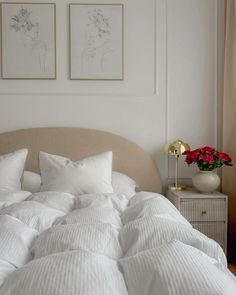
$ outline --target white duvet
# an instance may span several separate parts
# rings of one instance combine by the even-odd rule
[[[15,195],[0,193],[0,295],[124,295],[236,295],[236,281],[234,277],[227,269],[227,262],[222,249],[217,243],[194,229],[188,222],[166,198],[158,194],[144,192],[138,193],[128,202],[124,196],[113,194],[92,194],[76,197],[68,193],[52,192],[46,192],[30,195],[24,193],[19,197]]]

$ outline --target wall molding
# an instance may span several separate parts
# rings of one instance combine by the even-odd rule
[[[217,113],[217,145],[219,149],[222,149],[223,145],[223,140],[222,136],[223,130],[223,95],[224,73],[224,57],[225,35],[225,0],[218,0],[217,5],[217,19],[218,17],[217,26],[217,79],[217,102],[218,106]]]
[[[97,98],[101,97],[103,98],[105,97],[113,99],[123,98],[126,99],[140,99],[145,98],[145,100],[152,100],[157,98],[157,95],[151,94],[130,94],[126,95],[120,94],[113,95],[115,94],[97,94],[99,95],[77,93],[38,93],[28,92],[16,93],[12,93],[8,92],[10,93],[0,93],[0,97],[3,96],[21,96],[48,97],[52,96],[67,97],[78,97],[82,98],[84,97]]]
[[[214,29],[215,42],[214,51],[213,55],[214,55],[215,72],[214,75],[214,118],[214,145],[219,147],[219,142],[221,142],[222,125],[222,114],[221,116],[222,108],[222,98],[221,94],[222,90],[222,85],[219,86],[219,81],[221,81],[222,77],[219,73],[222,69],[222,29],[223,31],[222,24],[223,20],[222,13],[222,7],[224,7],[224,0],[218,0],[214,2],[214,19],[215,24]],[[165,126],[166,124],[165,133],[165,143],[169,142],[170,138],[169,133],[170,132],[169,117],[170,116],[169,111],[170,103],[168,89],[168,64],[169,60],[168,51],[169,46],[168,41],[168,25],[169,21],[168,6],[168,0],[166,2],[166,55],[166,119]],[[166,180],[168,184],[170,182],[174,179],[171,176],[171,172],[173,168],[171,161],[168,156],[166,161],[167,171],[167,175]],[[183,181],[188,183],[193,177],[180,177],[179,179]],[[219,16],[220,18],[220,34],[219,31]]]

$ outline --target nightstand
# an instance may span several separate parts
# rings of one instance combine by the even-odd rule
[[[167,193],[167,197],[177,208],[184,217],[191,223],[193,227],[201,232],[210,238],[211,238],[218,242],[226,254],[227,244],[227,225],[228,199],[227,195],[219,192],[209,193],[209,194],[197,192],[194,188],[189,188],[186,190],[180,191],[176,191],[168,189]]]

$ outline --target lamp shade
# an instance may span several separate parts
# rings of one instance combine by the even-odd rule
[[[186,151],[190,150],[190,148],[188,144],[183,142],[183,141],[178,139],[170,143],[165,145],[165,149],[164,149],[166,154],[169,155],[177,156],[181,155]]]

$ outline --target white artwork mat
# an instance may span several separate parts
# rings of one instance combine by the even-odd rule
[[[111,5],[101,4],[96,5],[90,4],[71,4],[70,9],[70,79],[107,79],[118,80],[123,79],[123,4],[109,4]]]
[[[56,57],[55,14],[55,4],[49,4],[43,3],[39,4],[17,3],[2,3],[1,7],[2,9],[2,79],[56,79]]]

